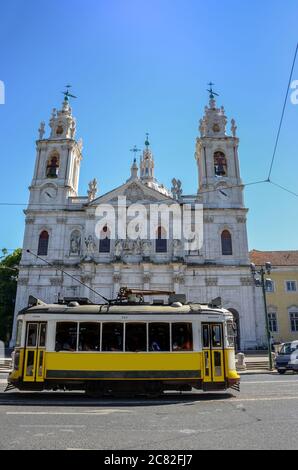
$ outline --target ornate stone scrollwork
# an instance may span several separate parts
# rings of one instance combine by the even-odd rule
[[[114,273],[113,276],[113,282],[116,283],[120,283],[121,281],[121,274],[119,273]]]
[[[61,286],[63,281],[62,280],[60,277],[52,277],[51,279],[50,277],[50,282],[52,286]]]
[[[249,277],[241,277],[240,279],[242,287],[243,286],[250,286],[254,284],[252,278],[248,276]]]
[[[144,273],[143,276],[143,282],[145,283],[149,283],[152,277],[152,274],[150,273]]]
[[[214,218],[215,217],[211,216],[206,215],[205,217],[204,215],[203,221],[204,219],[204,223],[212,223],[214,222]]]
[[[216,277],[211,277],[207,278],[206,276],[205,281],[206,286],[210,287],[215,286],[219,285],[218,284],[218,278]]]

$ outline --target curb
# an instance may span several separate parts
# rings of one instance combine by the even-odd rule
[[[252,375],[265,374],[276,375],[277,373],[277,371],[273,370],[274,371],[267,370],[269,369],[266,369],[262,370],[251,370],[241,371],[237,371],[239,375]]]

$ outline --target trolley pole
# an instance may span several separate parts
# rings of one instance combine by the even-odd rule
[[[265,262],[265,269],[262,265],[258,271],[253,263],[250,264],[252,274],[254,278],[255,286],[258,287],[262,287],[263,299],[264,304],[265,320],[266,329],[267,343],[268,350],[269,368],[271,370],[273,370],[273,366],[271,350],[271,335],[269,325],[266,296],[266,288],[268,283],[272,280],[264,277],[266,274],[270,274],[272,267],[270,262]],[[257,274],[259,274],[261,278],[256,277]]]

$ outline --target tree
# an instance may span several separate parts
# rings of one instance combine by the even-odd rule
[[[5,344],[8,344],[12,331],[13,319],[17,287],[18,269],[21,258],[22,249],[16,249],[12,254],[8,255],[8,251],[6,249],[2,249],[2,256],[0,256],[0,340],[4,341]]]

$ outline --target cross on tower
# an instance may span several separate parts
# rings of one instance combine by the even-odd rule
[[[138,149],[136,145],[134,145],[134,146],[131,150],[130,148],[131,153],[132,151],[135,156],[136,154],[136,153],[141,151],[141,149]]]
[[[212,86],[216,85],[215,84],[211,82],[207,84],[209,85],[208,86],[211,88],[207,90],[209,93],[209,95],[210,99],[214,99],[214,96],[219,96],[219,94],[217,94],[217,93],[213,91]]]
[[[146,137],[145,144],[146,148],[148,149],[150,145],[149,138],[149,133],[146,133]]]
[[[77,98],[77,97],[71,94],[70,95],[69,88],[71,88],[71,85],[67,85],[64,87],[68,90],[61,93],[64,94],[65,98],[64,99],[65,101],[69,101],[69,98]]]

